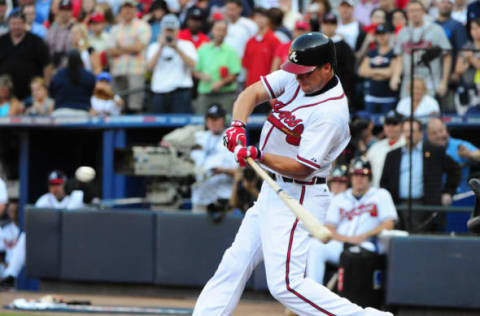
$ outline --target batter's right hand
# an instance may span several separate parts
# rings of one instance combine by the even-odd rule
[[[228,149],[229,151],[234,152],[236,146],[238,145],[242,146],[246,146],[246,136],[245,123],[238,120],[233,120],[229,128],[225,131],[223,138],[224,144]]]

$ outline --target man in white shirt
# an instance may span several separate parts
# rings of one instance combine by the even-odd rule
[[[405,145],[405,141],[402,135],[402,126],[403,116],[395,111],[393,110],[388,112],[384,119],[384,123],[383,130],[386,138],[372,145],[367,152],[367,157],[372,169],[372,186],[379,188],[385,160],[387,153],[394,149],[401,147]]]
[[[217,216],[214,213],[225,211],[218,208],[227,203],[232,193],[233,181],[233,176],[236,169],[236,163],[233,156],[223,145],[223,140],[222,135],[225,128],[225,119],[226,111],[218,104],[213,104],[207,110],[205,117],[205,121],[207,130],[201,131],[195,133],[195,139],[199,148],[191,151],[191,157],[195,163],[196,169],[200,171],[196,177],[196,181],[192,186],[192,201],[194,213],[204,213],[208,211],[210,215]]]
[[[340,19],[340,23],[337,28],[336,33],[342,36],[347,44],[348,44],[353,51],[356,51],[357,43],[358,38],[361,32],[361,26],[359,22],[354,19],[353,13],[355,4],[354,0],[342,0],[338,8],[339,15]]]
[[[152,73],[151,89],[154,94],[151,103],[153,113],[193,113],[191,98],[193,84],[192,75],[197,59],[197,52],[192,42],[186,40],[182,40],[177,38],[180,23],[177,17],[172,14],[165,15],[161,22],[161,31],[157,41],[149,45],[147,52],[147,56],[148,68]]]
[[[65,209],[71,209],[80,208],[84,206],[83,201],[83,191],[73,191],[71,195],[67,195],[65,191],[65,185],[67,178],[63,172],[58,170],[54,170],[49,174],[48,179],[48,188],[49,192],[44,194],[39,198],[35,204],[35,207],[40,208]]]
[[[0,252],[5,252],[5,257],[4,262],[0,262],[0,289],[8,289],[14,287],[16,279],[20,273],[25,263],[26,251],[26,238],[25,233],[21,231],[18,225],[18,205],[17,201],[10,201],[8,209],[8,214],[11,221],[0,228]]]
[[[229,22],[227,31],[227,35],[224,42],[233,47],[237,52],[239,57],[242,58],[244,53],[246,44],[249,39],[257,33],[258,29],[257,24],[250,19],[241,16],[242,11],[243,7],[241,0],[227,0],[225,6],[225,14],[228,21]]]

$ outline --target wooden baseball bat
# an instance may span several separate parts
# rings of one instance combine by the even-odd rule
[[[295,215],[305,226],[310,233],[315,237],[325,243],[329,241],[331,237],[331,233],[315,216],[301,205],[297,200],[290,196],[251,158],[249,156],[246,160],[259,176],[270,185],[270,186]]]

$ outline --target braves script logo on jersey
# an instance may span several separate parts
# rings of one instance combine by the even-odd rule
[[[304,129],[303,121],[295,116],[292,112],[285,110],[280,110],[286,105],[281,102],[277,100],[274,104],[272,108],[272,112],[268,118],[269,122],[281,131],[286,134],[286,141],[290,144],[296,146],[300,145],[301,135]]]
[[[376,204],[372,203],[371,203],[363,205],[363,204],[356,207],[348,211],[342,208],[340,208],[340,214],[341,220],[347,219],[348,221],[352,220],[355,216],[359,216],[365,213],[370,213],[371,218],[372,217],[376,217],[378,216],[378,212]]]

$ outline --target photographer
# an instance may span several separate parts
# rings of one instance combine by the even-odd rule
[[[260,189],[262,182],[257,176],[254,170],[249,167],[244,168],[238,168],[235,172],[231,198],[229,203],[232,208],[238,209],[244,214],[253,204],[257,200]]]
[[[191,90],[193,86],[192,73],[197,60],[197,53],[195,47],[191,41],[183,40],[177,38],[180,23],[177,17],[171,14],[164,16],[161,22],[161,32],[156,42],[149,45],[147,52],[148,69],[152,72],[151,90],[153,91],[153,97],[151,101],[151,111],[154,113],[192,113]]]

